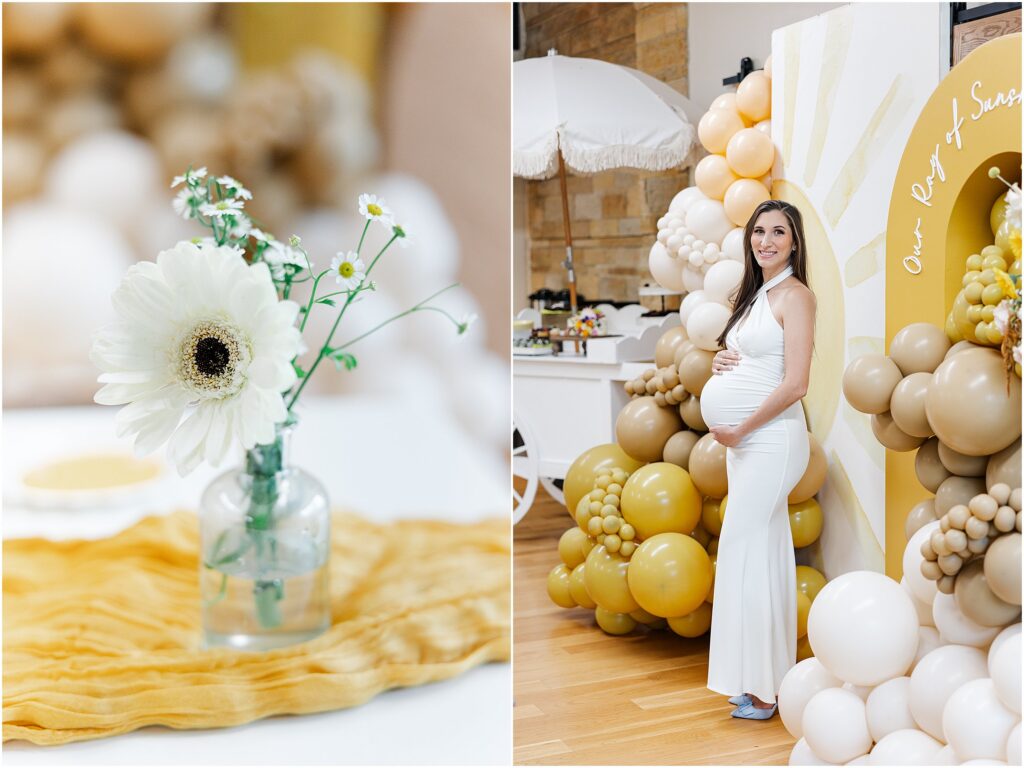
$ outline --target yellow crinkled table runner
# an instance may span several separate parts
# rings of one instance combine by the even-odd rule
[[[354,516],[335,514],[332,531],[332,628],[311,642],[263,653],[246,653],[227,649],[199,650],[198,521],[193,513],[179,512],[148,518],[111,539],[93,541],[10,540],[3,543],[3,740],[20,739],[45,745],[109,736],[156,724],[179,729],[233,726],[272,715],[309,713],[359,705],[383,690],[441,680],[488,661],[510,658],[510,537],[508,520],[492,520],[470,525],[414,520],[379,526]]]

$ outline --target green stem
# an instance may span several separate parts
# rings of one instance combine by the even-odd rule
[[[365,224],[358,243],[356,251],[357,255],[361,253],[361,249],[371,221],[368,219]]]
[[[427,298],[423,300],[409,309],[390,318],[380,323],[375,327],[335,348],[336,349],[345,349],[387,325],[405,316],[418,312],[433,311],[445,316],[458,327],[460,324],[456,319],[445,310],[435,307],[428,307],[423,305],[441,293],[457,286],[459,283],[455,283]]]

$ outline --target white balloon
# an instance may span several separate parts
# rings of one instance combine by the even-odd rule
[[[778,697],[778,711],[784,725],[793,737],[799,739],[803,736],[802,719],[807,702],[817,693],[827,688],[840,687],[843,681],[830,672],[813,656],[799,662],[786,673],[780,686]]]
[[[683,282],[686,291],[690,293],[703,290],[703,281],[704,277],[701,272],[690,267],[688,264],[684,266],[683,273]]]
[[[808,745],[814,753],[823,759],[835,763],[844,763],[868,752],[871,748],[872,740],[867,724],[865,704],[855,693],[839,688],[827,688],[814,695],[807,703],[802,720],[803,733]]]
[[[874,688],[871,686],[857,686],[850,683],[844,683],[842,688],[853,693],[866,702],[867,699]]]
[[[705,275],[712,265],[712,264],[705,260],[703,264],[699,267],[700,272]]]
[[[910,692],[910,708],[914,719],[920,728],[935,738],[945,740],[942,725],[943,710],[952,693],[967,682],[988,676],[985,654],[977,648],[960,645],[944,645],[927,654],[917,665],[911,675]]]
[[[683,299],[681,303],[679,312],[682,326],[686,326],[690,317],[695,309],[707,301],[706,296],[702,290],[696,290],[688,293]]]
[[[939,529],[939,521],[935,520],[922,526],[909,540],[904,550],[902,562],[904,577],[911,592],[917,599],[931,606],[937,592],[936,582],[925,578],[921,573],[920,567],[923,557],[920,550],[924,541],[930,538],[932,532]]]
[[[676,255],[680,260],[688,261],[688,258],[692,250],[690,246],[683,244],[677,250]]]
[[[704,261],[704,257],[702,252],[698,250],[692,250],[688,257],[688,261],[691,266],[697,268],[703,265]]]
[[[960,765],[969,766],[983,765],[990,766],[1004,766],[1008,764],[1004,761],[987,759],[975,759],[960,763]]]
[[[708,271],[705,277],[705,290],[710,300],[717,302],[725,306],[730,306],[737,290],[743,278],[745,270],[744,265],[738,262],[730,260],[725,260],[714,264]]]
[[[666,229],[669,221],[669,215],[667,214],[657,220],[656,226],[659,230]]]
[[[919,641],[914,660],[908,670],[907,675],[911,674],[922,658],[932,651],[944,644],[940,637],[938,630],[930,626],[921,626],[918,630]]]
[[[1006,745],[1011,732],[1020,719],[1000,702],[992,680],[986,677],[970,681],[961,686],[951,695],[943,710],[942,723],[946,741],[962,760],[985,759],[1006,760]]]
[[[720,252],[716,250],[710,251],[708,250],[714,245],[711,244],[704,249],[704,260],[705,264],[712,265],[718,262],[721,256]]]
[[[673,214],[669,218],[668,228],[674,232],[679,232],[680,228],[685,230],[685,217]]]
[[[946,745],[934,756],[932,763],[934,765],[957,765],[961,762],[950,746]]]
[[[789,758],[788,765],[793,766],[822,765],[834,765],[817,756],[810,748],[807,744],[805,739],[800,738],[794,746]]]
[[[692,247],[693,243],[696,242],[696,239],[692,233],[687,233],[683,238],[683,242],[684,244]]]
[[[1006,745],[1006,761],[1008,765],[1021,765],[1022,761],[1022,752],[1021,723],[1019,722],[1011,732]]]
[[[656,242],[652,247],[649,256],[649,269],[656,282],[664,288],[671,291],[681,291],[685,288],[682,282],[681,264],[671,257],[665,247]]]
[[[1018,642],[1021,635],[1022,627],[1021,622],[1012,624],[1000,631],[989,647],[987,660],[988,659],[989,668],[995,655],[1004,643],[1014,638],[1018,638]]]
[[[677,234],[673,234],[668,238],[664,244],[667,251],[671,254],[676,252],[682,244],[682,238]]]
[[[989,655],[988,664],[989,673],[1000,701],[1009,709],[1018,715],[1021,715],[1021,637],[1019,633],[1015,637],[1003,643],[996,653]]]
[[[697,186],[691,186],[682,190],[674,196],[669,206],[669,213],[678,216],[685,215],[693,202],[703,199],[707,199]]]
[[[667,228],[658,230],[657,241],[663,245],[667,243],[669,237],[673,235],[674,231]]]
[[[846,763],[845,765],[849,766],[856,765],[870,765],[870,752],[869,754],[863,755],[853,760]]]
[[[696,239],[692,244],[693,250],[698,251],[703,251],[706,245],[705,241],[700,239]]]
[[[713,254],[717,256],[720,252],[720,249],[717,243],[711,242],[713,243],[708,243],[704,246],[703,251],[705,255],[705,259],[708,260],[709,255]]]
[[[949,643],[975,646],[979,648],[987,647],[999,633],[1001,628],[997,627],[991,628],[980,625],[963,615],[956,604],[954,596],[938,593],[933,602],[933,614],[935,625],[938,630],[943,641]]]
[[[926,603],[918,599],[907,581],[905,573],[900,583],[912,598],[915,606],[920,626],[934,627],[934,620],[932,614],[932,606],[931,602]]]
[[[686,326],[688,337],[698,348],[710,351],[717,351],[720,347],[718,340],[731,314],[729,309],[711,301],[706,301],[694,310],[687,322]]]
[[[943,744],[922,731],[918,730],[912,726],[895,730],[879,740],[871,752],[870,765],[934,765],[934,759],[943,748]]]
[[[904,729],[914,729],[918,727],[912,716],[909,703],[910,689],[910,677],[904,676],[884,682],[872,690],[866,701],[866,715],[871,736],[877,743],[889,734]]]
[[[744,236],[744,228],[738,227],[731,230],[723,239],[721,245],[722,253],[726,258],[743,263],[745,259],[743,244]]]
[[[813,603],[808,618],[808,637],[818,659],[833,673],[845,681],[858,685],[872,686],[906,673],[914,658],[918,641],[916,612],[910,598],[897,582],[881,574],[870,571],[854,571],[839,576],[824,586]]]
[[[731,222],[725,212],[724,204],[716,200],[705,199],[697,201],[690,206],[686,215],[686,226],[699,240],[720,242],[733,227]]]

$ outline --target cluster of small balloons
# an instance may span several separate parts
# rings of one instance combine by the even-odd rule
[[[635,539],[636,535],[635,529],[622,518],[620,505],[623,488],[630,474],[619,467],[604,467],[598,470],[593,489],[578,502],[576,509],[575,518],[580,530],[613,553],[619,553],[627,559],[631,556],[636,547]]]

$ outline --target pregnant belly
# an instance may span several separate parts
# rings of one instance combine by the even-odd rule
[[[700,396],[701,414],[707,426],[735,426],[742,422],[756,410],[778,385],[778,381],[767,377],[757,375],[741,366],[724,374],[712,376],[705,385]]]

